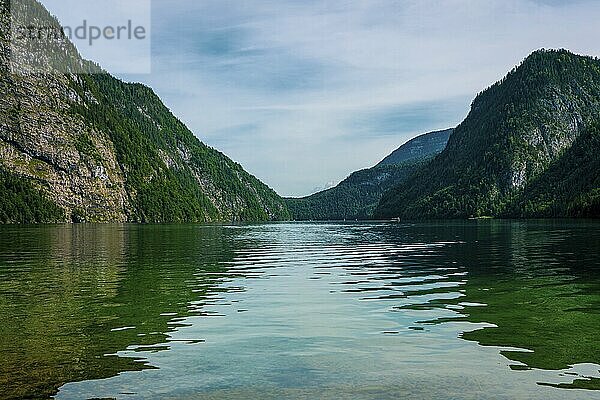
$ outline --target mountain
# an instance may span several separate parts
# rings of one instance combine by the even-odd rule
[[[448,129],[446,130],[438,131],[418,136],[396,150],[378,164],[378,166],[389,165],[395,165],[416,160],[430,157],[433,155],[441,153],[445,148],[453,129]]]
[[[599,216],[600,190],[598,175],[598,122],[600,118],[600,61],[595,58],[575,55],[565,50],[541,50],[533,53],[503,79],[477,96],[467,117],[454,131],[445,150],[432,162],[412,177],[384,195],[375,213],[377,218],[456,218],[494,216],[500,217]]]
[[[425,134],[413,139],[400,147],[374,167],[355,172],[335,187],[304,198],[288,198],[286,201],[292,217],[297,220],[326,220],[369,219],[373,217],[373,212],[385,191],[404,181],[429,162],[432,158],[443,150],[452,130],[452,129]]]
[[[573,145],[537,179],[529,185],[523,193],[507,209],[506,216],[529,217],[559,217],[563,216],[576,217],[600,217],[600,125],[594,124],[588,128],[578,137]]]
[[[0,222],[192,222],[287,219],[289,215],[284,201],[272,190],[224,155],[200,142],[169,110],[151,89],[140,84],[123,82],[113,77],[91,62],[82,59],[73,45],[64,37],[44,37],[41,46],[11,41],[9,4],[7,0],[0,0],[0,91]],[[47,26],[59,28],[59,23],[36,0],[21,0],[13,3],[13,13],[20,26]]]

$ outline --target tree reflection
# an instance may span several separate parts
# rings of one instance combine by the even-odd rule
[[[168,348],[168,337],[181,321],[194,313],[202,313],[202,300],[215,292],[227,273],[223,263],[231,259],[236,241],[230,240],[235,233],[218,227],[178,226],[77,226],[3,227],[0,239],[0,398],[50,397],[66,382],[113,377],[122,371],[135,371],[153,367],[140,358],[122,357],[115,353],[131,348],[160,350]]]

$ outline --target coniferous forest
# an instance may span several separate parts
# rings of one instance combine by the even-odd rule
[[[512,217],[556,217],[599,216],[598,209],[600,202],[599,185],[597,125],[600,120],[600,61],[596,58],[575,55],[565,50],[541,50],[534,53],[502,80],[477,96],[466,119],[456,128],[449,140],[447,148],[430,163],[407,180],[384,195],[375,213],[376,218],[422,219],[427,218]]]
[[[184,222],[302,220],[472,218],[491,217],[597,217],[600,200],[598,180],[598,125],[600,121],[600,60],[591,57],[575,55],[566,50],[541,50],[534,52],[504,78],[476,96],[466,119],[455,129],[430,133],[409,141],[373,168],[355,172],[334,188],[303,198],[284,199],[219,151],[207,146],[176,118],[148,86],[118,80],[93,63],[82,59],[70,41],[49,39],[45,46],[35,48],[23,64],[44,58],[51,65],[75,66],[91,73],[39,74],[12,74],[6,52],[0,58],[0,82],[5,94],[0,101],[0,114],[4,122],[0,137],[3,201],[0,207],[1,222]],[[59,24],[38,2],[23,0],[23,10],[44,23]],[[8,7],[3,3],[1,21],[7,33]],[[1,40],[5,47],[9,38],[3,33]]]

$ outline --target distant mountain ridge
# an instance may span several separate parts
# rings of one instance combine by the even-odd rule
[[[454,130],[444,151],[412,177],[386,193],[377,208],[375,216],[382,219],[399,217],[405,219],[485,217],[544,217],[599,216],[600,205],[598,127],[600,120],[600,60],[590,57],[575,55],[565,50],[541,50],[533,53],[503,79],[477,96],[466,119]]]
[[[15,54],[10,45],[10,13],[8,0],[0,0],[0,183],[0,223],[75,222],[185,222],[295,220],[480,218],[486,217],[600,217],[600,59],[576,55],[564,50],[539,50],[529,56],[505,77],[475,97],[469,115],[457,128],[424,134],[406,143],[374,167],[355,172],[335,187],[301,199],[284,199],[223,154],[203,144],[168,109],[148,86],[120,81],[102,70],[99,66],[80,57],[75,47],[66,38],[45,38],[44,44]],[[32,20],[42,26],[61,26],[36,0],[20,0],[13,5],[13,13],[25,27]],[[43,64],[47,68],[68,68],[89,73],[31,73],[32,68]],[[15,59],[22,73],[14,73]]]
[[[203,144],[168,109],[151,89],[143,85],[122,82],[103,71],[96,65],[81,58],[72,43],[61,37],[45,37],[41,45],[12,52],[9,41],[11,17],[8,0],[0,0],[0,174],[0,222],[19,223],[38,222],[188,222],[281,220],[290,218],[285,203],[276,193],[223,154]],[[20,0],[12,3],[12,13],[23,26],[61,26],[36,0]],[[38,65],[44,65],[51,73],[32,73]],[[91,73],[61,73],[65,67],[67,71],[86,71]],[[12,73],[15,63],[22,73]]]
[[[390,165],[394,165],[417,160],[429,157],[432,155],[441,153],[446,146],[453,129],[445,129],[447,130],[436,131],[421,135],[411,140],[393,152],[376,166]]]
[[[380,199],[387,190],[406,180],[442,151],[453,129],[449,129],[421,135],[409,141],[400,147],[374,167],[355,172],[335,187],[303,198],[290,198],[286,199],[292,218],[298,220],[352,220],[357,219],[364,220],[373,218],[373,213]]]

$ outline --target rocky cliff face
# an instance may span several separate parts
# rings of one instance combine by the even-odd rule
[[[522,204],[519,200],[550,168],[565,156],[584,131],[598,121],[600,116],[600,61],[562,51],[536,51],[503,79],[478,96],[473,102],[471,112],[450,137],[447,148],[429,165],[409,180],[386,194],[379,205],[377,213],[378,217],[432,218],[522,215],[522,210],[515,208],[515,204]],[[534,212],[528,216],[542,215]]]
[[[64,39],[53,39],[36,49],[27,48],[11,52],[9,3],[5,0],[0,0],[1,27],[0,52],[0,172],[23,179],[64,211],[64,221],[124,222],[211,221],[286,219],[287,208],[279,196],[224,155],[204,145],[180,122],[175,118],[150,89],[138,84],[123,83],[81,58],[71,43]],[[13,11],[25,22],[33,18],[46,24],[59,25],[38,2],[20,0]],[[63,68],[72,64],[76,73],[39,73],[34,68],[41,63],[48,69],[55,64]]]

